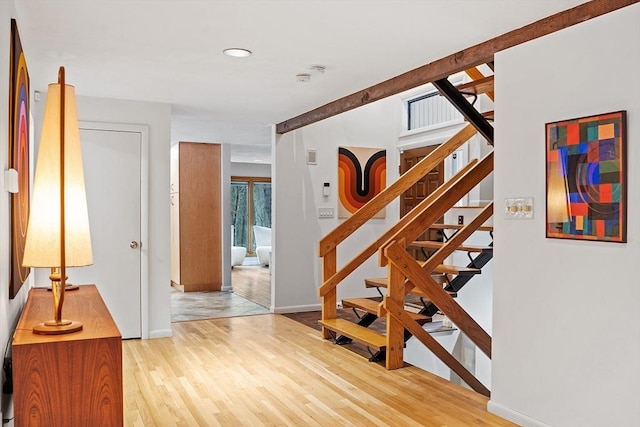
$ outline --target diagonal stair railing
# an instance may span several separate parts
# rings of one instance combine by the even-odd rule
[[[456,236],[441,248],[422,265],[406,252],[407,242],[412,242],[493,170],[493,151],[471,168],[468,173],[458,178],[451,189],[437,198],[380,249],[380,264],[389,266],[389,281],[386,299],[391,298],[396,304],[403,304],[405,295],[408,290],[405,279],[409,279],[411,286],[415,286],[425,293],[434,304],[439,308],[475,342],[482,351],[490,357],[491,338],[455,301],[442,287],[433,280],[431,273],[439,263],[452,253],[455,248],[464,241],[469,234],[482,225],[492,212],[492,204],[488,205],[477,218],[461,231],[460,237]],[[387,337],[389,341],[386,354],[387,369],[402,367],[404,340],[401,336],[404,326],[396,318],[387,318]],[[430,285],[427,291],[425,283]],[[478,340],[472,339],[478,335]],[[431,288],[435,286],[437,291]],[[445,295],[446,299],[441,298]]]
[[[337,264],[337,246],[352,234],[376,214],[421,179],[448,156],[477,133],[472,125],[467,125],[450,139],[433,151],[397,180],[377,195],[370,201],[321,240],[319,244],[319,256],[323,258],[323,282],[319,289],[319,294],[322,298],[322,320],[336,318],[337,293],[336,288],[340,282],[355,270],[361,264],[375,254],[378,250],[400,227],[407,223],[419,213],[416,208],[386,233],[371,244],[338,271]],[[323,327],[323,337],[329,339],[332,335]]]
[[[427,347],[476,392],[489,396],[489,390],[436,340],[427,333],[405,308],[404,302],[406,294],[416,288],[431,301],[434,306],[445,314],[490,358],[491,354],[491,338],[481,327],[432,276],[433,271],[493,215],[493,202],[484,207],[477,217],[460,229],[425,261],[416,261],[405,249],[493,171],[493,151],[480,160],[473,159],[450,179],[440,186],[394,225],[339,269],[337,265],[337,247],[381,210],[424,177],[434,168],[478,132],[492,144],[493,129],[475,109],[462,115],[476,119],[432,152],[322,239],[319,244],[319,255],[323,260],[322,283],[318,290],[322,303],[322,334],[325,339],[333,338],[335,332],[342,331],[332,319],[337,319],[337,286],[357,268],[377,252],[380,266],[387,266],[388,271],[386,295],[378,306],[377,317],[386,316],[386,335],[380,339],[386,340],[386,346],[378,341],[380,356],[384,354],[387,369],[397,369],[404,365],[403,354],[407,330]],[[449,99],[450,82],[439,81],[434,83]],[[455,100],[460,101],[456,108],[468,109],[462,95],[454,93]],[[482,75],[478,74],[471,77],[477,80]]]

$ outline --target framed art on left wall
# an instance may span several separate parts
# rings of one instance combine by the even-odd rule
[[[29,184],[29,179],[30,101],[30,84],[27,66],[18,31],[16,20],[12,19],[11,24],[10,82],[9,135],[8,168],[17,170],[18,176],[18,192],[11,194],[11,244],[10,248],[11,264],[11,270],[9,284],[9,297],[14,298],[29,274],[30,269],[22,266],[29,210],[30,191]]]

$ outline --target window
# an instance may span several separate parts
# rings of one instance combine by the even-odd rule
[[[241,246],[246,247],[249,254],[255,253],[255,245],[253,233],[253,225],[257,225],[271,228],[271,182],[270,178],[249,177],[231,177],[231,223],[234,227],[235,233],[233,237],[234,246]]]
[[[459,120],[462,116],[454,106],[445,98],[436,91],[414,98],[407,100],[407,118],[408,116],[407,130],[417,129],[434,125],[451,121]]]

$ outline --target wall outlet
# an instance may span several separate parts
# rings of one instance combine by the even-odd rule
[[[464,225],[464,216],[462,215],[458,215],[457,220],[457,224],[460,225]]]

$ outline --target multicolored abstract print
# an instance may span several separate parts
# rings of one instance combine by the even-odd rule
[[[547,203],[546,237],[620,242],[626,242],[626,111],[612,113],[546,124]]]
[[[29,274],[30,269],[22,266],[29,210],[30,193],[29,188],[29,96],[30,92],[28,72],[25,57],[18,32],[16,20],[11,20],[11,75],[10,96],[11,104],[10,113],[9,158],[9,168],[17,170],[18,176],[18,193],[11,194],[11,273],[9,287],[9,297],[14,298]]]

